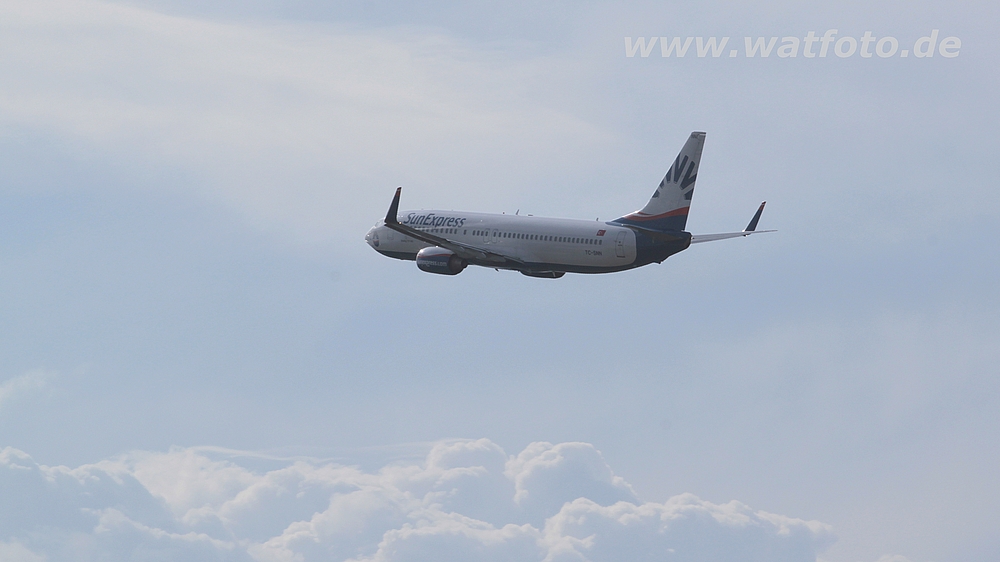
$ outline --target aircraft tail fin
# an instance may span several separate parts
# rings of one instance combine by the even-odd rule
[[[641,209],[618,219],[614,222],[633,225],[661,231],[684,231],[693,193],[706,133],[697,131],[692,133],[647,204]]]

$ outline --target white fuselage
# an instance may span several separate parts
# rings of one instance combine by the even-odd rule
[[[423,210],[399,212],[400,223],[453,241],[495,251],[515,258],[538,270],[593,272],[617,271],[634,267],[636,259],[636,235],[631,229],[598,221],[452,211]],[[432,245],[397,232],[385,226],[384,221],[380,221],[367,234],[365,239],[372,248],[389,257],[413,260],[419,251]]]

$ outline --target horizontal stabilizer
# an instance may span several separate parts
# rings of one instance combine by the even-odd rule
[[[702,242],[706,242],[725,239],[748,236],[752,234],[763,233],[776,232],[776,230],[763,230],[759,231],[753,230],[755,231],[746,231],[730,233],[711,234],[703,235],[692,235],[691,243],[693,244]]]
[[[743,237],[758,233],[774,232],[777,230],[769,230],[757,231],[756,229],[767,201],[761,203],[755,214],[746,228],[740,232],[700,235],[693,235],[691,239],[691,244],[739,237]]]

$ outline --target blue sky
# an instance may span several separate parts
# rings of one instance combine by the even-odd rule
[[[790,560],[914,562],[997,558],[998,376],[998,264],[992,241],[998,217],[996,6],[904,2],[677,6],[658,4],[433,4],[419,9],[378,2],[356,9],[309,2],[14,2],[0,6],[0,434],[3,455],[0,552],[11,559],[55,560],[156,552],[210,559],[400,560],[467,551],[494,556],[610,560],[630,543],[693,560],[710,552],[693,537],[711,536],[737,558],[766,547]],[[376,255],[362,240],[402,184],[403,206],[609,219],[641,207],[692,129],[709,132],[688,227],[695,234],[741,229],[762,199],[769,202],[760,226],[779,233],[697,246],[656,266],[618,274],[542,280],[475,267],[449,279]],[[895,36],[903,47],[936,29],[963,42],[956,58],[676,58],[625,56],[622,38],[647,36],[798,36],[829,29],[843,36]],[[392,516],[371,515],[347,553],[343,535],[319,533],[314,551],[289,537],[316,513],[330,521],[356,517],[343,506],[344,486],[381,491],[357,505],[392,505]],[[596,545],[581,546],[565,523],[581,510],[610,522],[618,499],[661,518],[666,535],[598,528]],[[231,507],[291,473],[302,503]],[[531,496],[549,502],[515,501],[524,458],[548,458]],[[704,528],[663,523],[702,510]],[[16,517],[28,504],[53,506],[33,519]],[[68,536],[91,546],[71,557]],[[407,488],[432,477],[445,488]],[[445,466],[435,454],[465,449]],[[446,492],[479,501],[440,502]],[[115,482],[95,491],[75,481]]]

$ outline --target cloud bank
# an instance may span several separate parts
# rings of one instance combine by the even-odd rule
[[[204,448],[175,448],[163,453],[140,451],[76,468],[40,465],[24,452],[8,447],[0,452],[0,522],[0,554],[14,560],[166,559],[301,562],[314,560],[356,562],[484,560],[558,561],[645,560],[727,560],[810,561],[834,539],[829,525],[754,510],[737,501],[717,505],[685,493],[661,503],[641,502],[626,481],[614,475],[598,450],[588,443],[534,443],[513,457],[488,440],[437,442],[421,462],[392,462],[375,471],[313,459],[276,459]]]

